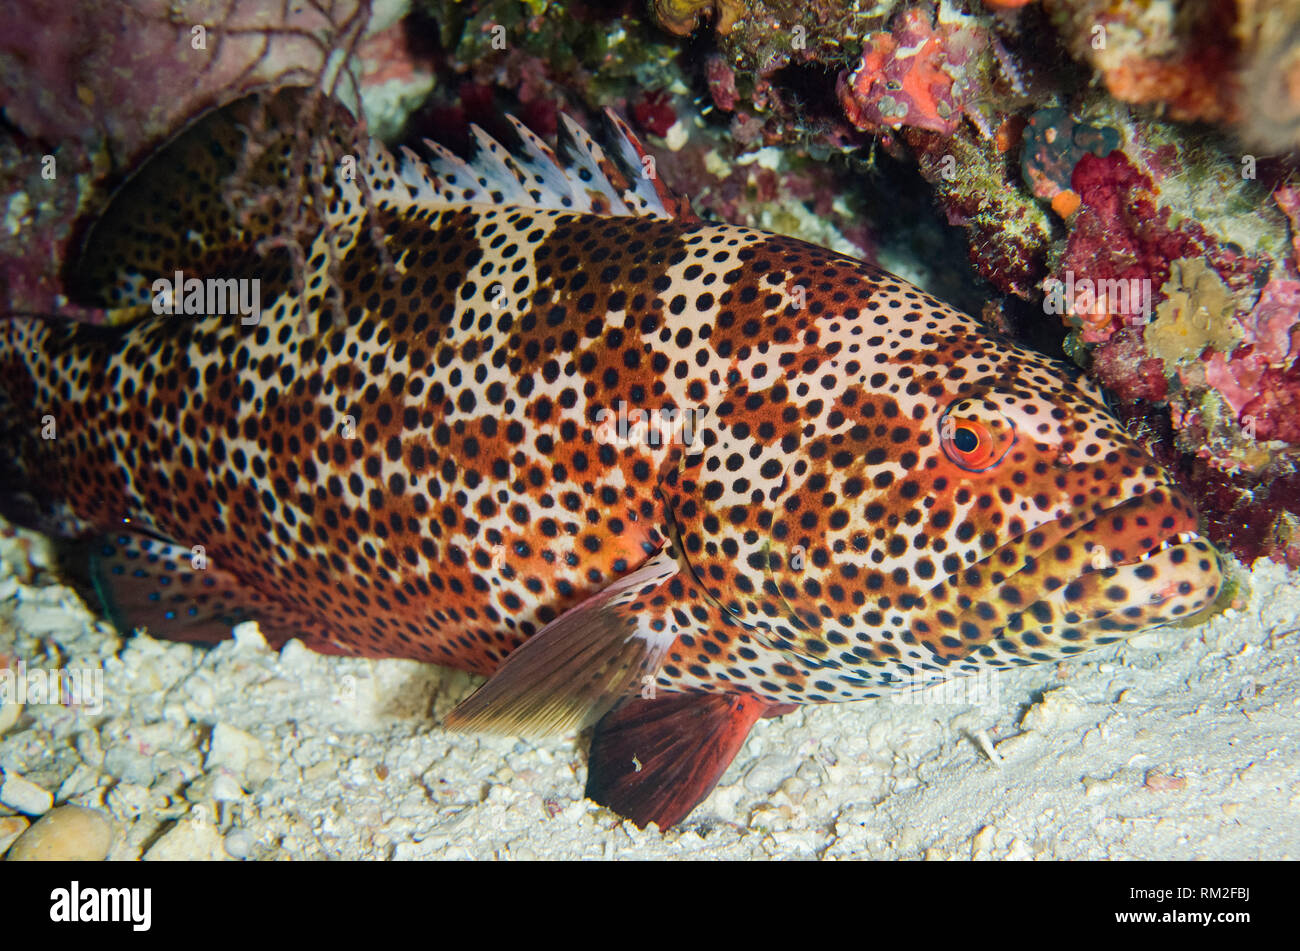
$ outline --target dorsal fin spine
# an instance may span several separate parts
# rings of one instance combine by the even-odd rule
[[[561,113],[561,139],[559,151],[553,150],[513,116],[506,117],[520,138],[518,149],[509,150],[477,125],[470,127],[476,153],[465,160],[435,141],[424,140],[428,153],[424,158],[403,147],[399,162],[376,142],[367,167],[371,193],[399,205],[413,202],[436,208],[468,204],[489,204],[595,213],[606,215],[696,220],[683,200],[676,197],[655,177],[648,179],[642,159],[647,153],[626,124],[611,113],[608,117],[616,150],[610,155],[575,120]]]

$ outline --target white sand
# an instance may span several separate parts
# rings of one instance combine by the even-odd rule
[[[639,830],[582,798],[585,744],[571,739],[542,743],[444,733],[437,720],[474,686],[468,676],[408,662],[326,658],[292,643],[277,655],[250,637],[208,651],[138,636],[123,641],[52,574],[44,539],[22,532],[0,539],[0,652],[34,667],[103,667],[104,710],[29,705],[0,738],[0,766],[54,792],[54,800],[103,808],[115,818],[119,835],[110,857],[169,856],[276,858],[874,857],[878,858],[1300,858],[1300,577],[1266,562],[1255,567],[1247,607],[1194,628],[1150,632],[1127,644],[1061,664],[1010,672],[994,678],[996,701],[984,706],[876,701],[815,707],[759,724],[718,788],[683,825],[666,833]]]

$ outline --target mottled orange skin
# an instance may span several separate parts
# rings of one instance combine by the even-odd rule
[[[1201,608],[1218,589],[1218,557],[1199,539],[1125,566],[1196,523],[1188,502],[1128,439],[1078,374],[988,333],[974,321],[880,270],[800,241],[732,227],[510,207],[429,207],[391,199],[374,212],[398,273],[389,275],[365,228],[357,231],[336,273],[341,317],[319,310],[304,327],[286,293],[252,330],[227,317],[147,319],[118,335],[17,320],[3,327],[12,415],[33,431],[46,413],[59,419],[59,439],[28,444],[26,461],[48,509],[75,531],[115,532],[123,519],[186,550],[202,545],[212,570],[234,579],[273,644],[295,636],[317,651],[414,658],[488,674],[523,640],[671,542],[682,569],[640,607],[641,630],[673,639],[656,684],[663,690],[754,694],[770,702],[814,702],[871,696],[890,681],[1054,659]],[[618,407],[698,409],[702,421],[692,444],[610,443],[600,436],[602,412]],[[959,402],[963,418],[1016,433],[996,466],[974,473],[954,463],[940,421]]]

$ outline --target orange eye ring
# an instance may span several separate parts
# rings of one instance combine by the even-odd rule
[[[1002,425],[997,427],[997,433],[987,422],[969,415],[953,413],[956,404],[946,411],[940,421],[940,442],[945,453],[952,462],[961,468],[971,472],[987,471],[997,466],[1015,441],[1014,426],[1008,421],[998,420]]]

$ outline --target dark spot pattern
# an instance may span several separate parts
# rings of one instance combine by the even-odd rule
[[[303,315],[292,291],[266,302],[259,328],[222,316],[147,319],[126,330],[102,333],[17,320],[0,327],[13,425],[34,433],[47,413],[59,420],[59,439],[31,442],[23,466],[41,477],[46,516],[77,532],[119,530],[123,519],[185,548],[201,544],[211,562],[255,593],[264,631],[274,643],[293,636],[322,651],[415,658],[488,674],[527,637],[673,542],[679,572],[636,604],[641,634],[672,639],[658,682],[663,689],[743,693],[794,703],[858,699],[905,680],[1054,660],[1205,608],[1221,584],[1218,555],[1198,537],[1192,505],[1133,443],[1078,373],[989,333],[977,323],[880,269],[790,238],[727,226],[497,204],[454,204],[412,196],[379,168],[374,208],[337,210],[349,238],[332,264],[322,248],[310,258]],[[962,429],[945,433],[945,413],[956,404]]]

